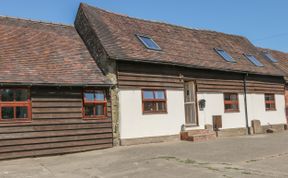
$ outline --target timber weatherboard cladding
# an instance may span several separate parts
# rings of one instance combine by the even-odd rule
[[[118,84],[119,88],[162,88],[179,89],[183,89],[184,85],[183,81],[196,81],[196,86],[197,92],[229,92],[244,93],[244,74],[230,73],[217,71],[194,69],[164,65],[156,64],[139,63],[131,62],[119,62],[118,60],[117,64],[118,72],[117,70]],[[267,93],[284,94],[284,83],[282,77],[273,77],[253,75],[248,75],[246,83],[247,89],[247,93]]]
[[[110,96],[107,96],[107,118],[90,120],[82,119],[82,88],[67,88],[44,87],[31,88],[32,112],[32,119],[30,122],[20,123],[0,123],[0,160],[28,157],[51,155],[69,153],[99,149],[108,148],[113,146],[111,111]]]
[[[82,91],[80,88],[71,90],[67,89],[53,89],[40,88],[32,90],[31,89],[32,111],[32,117],[33,119],[58,118],[82,118]]]

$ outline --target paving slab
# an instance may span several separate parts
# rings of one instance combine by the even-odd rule
[[[197,177],[229,178],[234,177],[280,177],[288,177],[288,132],[279,133],[279,134],[247,136],[219,139],[211,141],[196,143],[183,141],[179,141],[131,146],[115,147],[110,149],[47,157],[31,158],[3,161],[0,162],[0,178],[74,178],[144,178],[159,178],[163,177],[168,178],[180,177],[184,178]]]

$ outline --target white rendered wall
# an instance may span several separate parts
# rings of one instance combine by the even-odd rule
[[[197,93],[198,100],[202,99],[206,99],[206,108],[202,111],[198,110],[199,116],[199,125],[202,129],[205,124],[212,124],[212,115],[222,115],[222,129],[235,128],[246,127],[245,115],[244,94],[238,94],[239,100],[239,108],[240,112],[226,113],[224,111],[224,100],[223,93]],[[282,124],[286,123],[285,108],[285,100],[284,95],[275,95],[276,111],[265,111],[265,105],[264,94],[247,94],[247,103],[248,109],[249,127],[251,124],[251,120],[261,120],[261,125],[276,124]]]
[[[167,114],[142,114],[142,101],[141,90],[119,90],[120,116],[120,139],[138,138],[145,137],[163,136],[174,135],[179,134],[181,130],[181,126],[185,123],[184,100],[184,95],[183,90],[166,90],[167,100]]]
[[[282,124],[286,123],[285,106],[285,99],[284,95],[275,94],[276,110],[277,111],[266,111],[265,106],[265,101],[264,94],[249,94],[247,98],[248,106],[248,115],[250,120],[254,120],[253,119],[261,121],[261,125],[278,124]],[[251,122],[248,123],[251,124]]]
[[[215,115],[221,115],[222,117],[222,129],[230,128],[234,128],[245,127],[245,117],[244,102],[244,98],[242,94],[238,94],[239,104],[239,108],[240,112],[230,113],[224,113],[224,98],[223,93],[199,93],[197,94],[198,100],[203,99],[207,100],[206,101],[206,106],[204,110],[202,111],[198,110],[199,116],[199,125],[204,127],[205,124],[211,124],[212,126],[212,116]]]

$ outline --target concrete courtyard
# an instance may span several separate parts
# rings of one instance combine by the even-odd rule
[[[65,155],[47,157],[22,159],[5,161],[0,161],[0,178],[60,178],[118,178],[124,177],[128,178],[132,177],[143,178],[159,178],[163,177],[167,178],[178,177],[184,178],[199,177],[203,178],[210,177],[214,178],[219,177],[225,178],[232,177],[288,177],[288,131],[283,133],[267,135],[259,135],[219,139],[211,141],[198,143],[186,142],[180,142],[182,141],[122,147],[117,147],[110,149],[94,151]]]

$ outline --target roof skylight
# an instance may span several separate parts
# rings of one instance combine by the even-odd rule
[[[256,58],[256,57],[250,54],[244,54],[247,59],[253,64],[258,67],[263,67],[264,65],[257,59]]]
[[[140,35],[136,35],[141,42],[143,43],[146,48],[154,50],[161,50],[161,49],[155,41],[151,38],[147,36]]]
[[[214,49],[222,58],[228,62],[231,62],[236,63],[236,61],[225,51],[221,49],[214,48]]]
[[[274,63],[277,63],[278,61],[278,60],[274,58],[271,54],[272,53],[267,52],[269,51],[264,51],[263,53],[266,58],[270,61]]]

